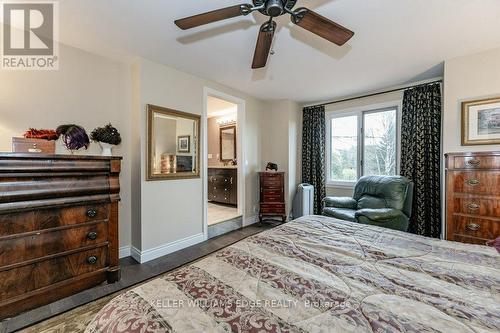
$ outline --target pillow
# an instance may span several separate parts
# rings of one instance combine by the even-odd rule
[[[493,247],[500,253],[500,237],[499,237],[494,240],[492,240],[488,242],[487,243],[488,246]]]

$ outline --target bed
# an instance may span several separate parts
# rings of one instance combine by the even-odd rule
[[[121,294],[104,307],[87,327],[86,333],[106,332],[371,332],[500,332],[500,256],[494,248],[431,239],[397,231],[337,220],[321,216],[308,216],[250,237],[200,260],[185,266]]]

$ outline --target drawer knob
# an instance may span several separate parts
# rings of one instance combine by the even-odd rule
[[[97,232],[90,232],[87,234],[87,238],[90,240],[96,240],[98,235]]]
[[[93,265],[97,263],[97,257],[95,256],[91,256],[87,258],[87,263],[91,265]]]
[[[474,211],[479,209],[480,207],[480,205],[476,203],[472,202],[474,203],[470,203],[466,206],[471,210],[475,210]]]
[[[93,218],[97,216],[97,212],[96,210],[91,208],[92,209],[88,209],[86,213],[86,214],[89,218]]]
[[[479,224],[474,223],[470,223],[467,225],[467,229],[471,231],[475,231],[479,230],[480,226]]]
[[[466,181],[466,184],[470,186],[476,186],[480,185],[480,181],[477,179],[470,179]]]
[[[480,165],[481,163],[481,161],[476,159],[471,159],[466,162],[468,166],[476,167]]]

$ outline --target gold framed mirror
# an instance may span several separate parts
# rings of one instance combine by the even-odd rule
[[[147,146],[147,181],[163,180],[200,178],[200,117],[201,116],[148,104],[148,124],[147,128],[148,132]]]

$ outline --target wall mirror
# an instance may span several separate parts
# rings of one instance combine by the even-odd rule
[[[200,116],[152,105],[148,105],[148,132],[147,181],[177,179],[200,178],[200,157],[199,153],[200,141]]]
[[[236,126],[230,126],[226,127],[220,127],[220,156],[221,161],[226,162],[231,161],[236,159]]]

